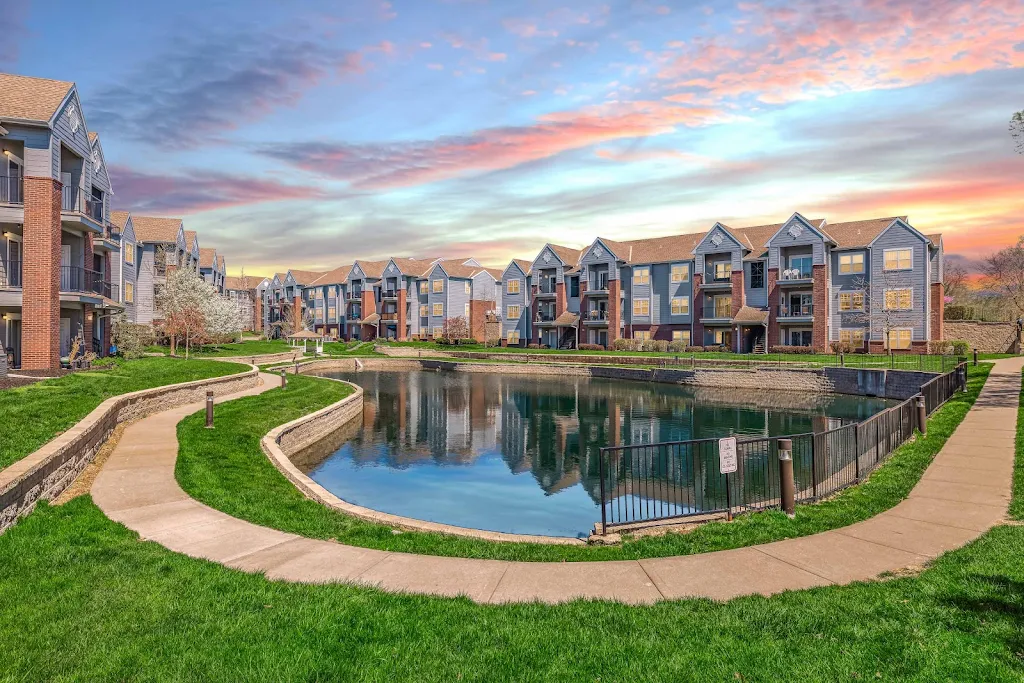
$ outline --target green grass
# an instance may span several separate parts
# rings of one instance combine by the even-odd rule
[[[179,483],[192,497],[236,517],[308,537],[334,539],[346,544],[424,554],[530,561],[587,561],[631,559],[691,554],[740,547],[821,532],[864,520],[894,506],[905,498],[975,401],[992,366],[987,363],[969,370],[968,392],[958,395],[930,417],[928,434],[897,449],[888,462],[865,481],[820,504],[798,506],[793,521],[779,511],[742,515],[732,522],[707,523],[691,533],[629,539],[619,546],[560,546],[520,543],[502,543],[417,532],[394,534],[388,526],[361,521],[305,498],[269,461],[258,446],[261,437],[276,426],[339,400],[348,392],[343,384],[313,377],[288,375],[288,388],[224,403],[218,407],[216,430],[205,430],[201,413],[185,419],[177,428],[180,446],[176,472]]]
[[[1024,520],[1024,382],[1023,380],[1019,406],[1015,444],[1015,463],[1013,487],[1013,496],[1009,511],[1010,519]]]
[[[43,505],[0,538],[0,681],[76,680],[473,681],[540,680],[579,681],[1019,681],[1024,675],[1024,562],[1024,527],[999,527],[963,549],[945,555],[921,576],[728,601],[689,600],[639,607],[582,600],[559,606],[535,605],[480,606],[466,600],[400,595],[342,585],[305,585],[274,582],[167,551],[105,518],[86,496],[59,508]]]
[[[107,398],[134,391],[165,385],[232,374],[245,370],[241,365],[207,360],[185,360],[151,357],[128,361],[118,359],[103,369],[74,373],[25,386],[0,391],[0,462],[1,469],[28,455],[79,421]]]

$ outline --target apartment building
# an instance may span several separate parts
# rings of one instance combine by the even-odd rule
[[[402,257],[392,257],[388,262],[383,271],[380,289],[381,336],[390,339],[403,340],[424,335],[426,329],[419,299],[420,280],[440,260],[436,259],[421,259]]]
[[[544,246],[531,264],[530,270],[532,310],[530,315],[532,334],[532,342],[553,348],[575,347],[580,329],[580,307],[581,299],[579,262],[582,254],[581,250],[549,243]],[[506,310],[509,304],[505,303]]]
[[[531,262],[520,259],[512,259],[502,272],[496,298],[496,309],[501,320],[501,341],[503,345],[516,346],[526,345],[531,338],[532,324],[531,326],[532,302],[530,279]]]
[[[357,261],[352,264],[346,284],[345,313],[346,328],[345,339],[350,340],[373,340],[377,335],[379,318],[375,288],[380,282],[389,261]]]
[[[218,293],[224,294],[226,289],[225,280],[227,276],[226,271],[226,258],[221,254],[219,254],[215,248],[200,248],[198,258],[198,272],[207,283],[214,287]]]
[[[347,265],[329,271],[303,289],[303,298],[313,315],[313,330],[326,336],[341,338],[345,336],[346,325],[345,318],[345,307],[348,277],[353,266]]]
[[[130,213],[126,211],[111,211],[111,223],[116,233],[120,235],[120,253],[112,256],[111,281],[117,286],[126,319],[131,322],[137,322],[136,307],[136,294],[139,269],[139,245],[135,234],[133,221]]]
[[[501,270],[483,267],[475,258],[435,261],[417,281],[416,299],[418,308],[415,335],[425,338],[438,338],[442,336],[446,319],[462,317],[466,319],[471,337],[483,338],[487,312],[497,311],[500,290],[499,283],[503,274]]]
[[[167,273],[186,265],[191,258],[182,219],[146,216],[131,214],[131,220],[137,246],[134,270],[134,322],[141,324],[151,324],[162,320],[156,304],[157,290],[166,282]]]
[[[76,337],[97,353],[105,353],[109,346],[110,315],[119,309],[117,290],[111,280],[111,256],[119,251],[119,235],[110,221],[110,197],[112,190],[98,134],[90,134],[77,89],[73,83],[0,73],[0,343],[14,367],[37,370],[56,369]]]
[[[256,276],[226,276],[223,281],[224,295],[236,304],[241,318],[247,322],[246,330],[261,330],[259,322],[262,315],[261,297],[262,293],[270,283],[270,279]]]

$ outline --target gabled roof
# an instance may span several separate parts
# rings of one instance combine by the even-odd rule
[[[225,279],[225,290],[241,290],[243,289],[241,276],[227,276]],[[248,281],[249,289],[256,289],[264,280],[268,280],[270,279],[259,276],[251,276],[247,275],[246,278]]]
[[[127,211],[111,211],[111,223],[123,231],[131,214]]]
[[[223,273],[226,269],[226,263],[224,255],[219,255],[217,261],[218,265],[218,269]]]
[[[555,244],[549,243],[543,247],[549,249],[566,265],[571,267],[577,265],[581,256],[583,250]]]
[[[356,260],[353,266],[357,265],[362,272],[364,277],[371,278],[380,278],[388,262],[387,260],[381,261],[370,261]]]
[[[178,233],[182,225],[182,218],[169,218],[132,215],[132,219],[137,241],[141,242],[172,243],[177,241]]]
[[[460,278],[470,278],[482,271],[486,270],[483,266],[477,265],[467,265],[468,262],[478,263],[474,258],[463,259],[438,260],[425,271],[422,277],[426,277],[435,266],[439,265],[449,277]]]
[[[201,248],[200,253],[199,264],[200,268],[213,268],[216,255],[216,250],[213,248]]]
[[[694,258],[693,250],[706,233],[693,233],[687,234],[626,241],[613,241],[603,238],[599,238],[614,254],[618,258],[623,260],[628,264],[642,264],[689,260]]]
[[[197,246],[198,236],[196,231],[186,230],[184,232],[186,248],[189,252],[194,251]]]
[[[303,286],[311,284],[315,282],[327,273],[320,271],[309,271],[292,269],[288,271],[291,274],[292,278],[298,285]]]
[[[897,219],[906,222],[907,216],[900,217],[886,217],[839,223],[827,224],[826,229],[829,234],[836,242],[838,247],[845,248],[866,247]]]
[[[346,282],[352,269],[352,265],[345,265],[327,272],[313,283],[315,285],[338,285]]]
[[[427,259],[421,258],[397,257],[393,257],[389,261],[394,263],[399,270],[401,274],[418,276],[423,273],[425,267],[429,267],[436,263],[440,259],[434,258]]]
[[[0,73],[0,121],[13,119],[45,124],[49,123],[74,87],[74,83],[54,80]]]

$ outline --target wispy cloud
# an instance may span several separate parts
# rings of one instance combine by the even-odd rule
[[[29,8],[29,0],[5,0],[0,15],[0,60],[0,67],[16,63],[19,56],[19,48],[20,40],[26,36],[28,30],[25,22],[28,16]]]
[[[90,98],[90,121],[101,129],[116,130],[120,135],[167,148],[193,147],[207,141],[219,139],[241,126],[261,119],[277,108],[295,106],[307,91],[324,81],[362,73],[366,67],[361,53],[303,39],[297,40],[275,34],[257,36],[203,36],[176,42],[173,50],[147,62],[120,84],[103,89]]]
[[[326,195],[321,189],[305,186],[287,185],[274,180],[200,171],[184,172],[172,175],[159,175],[140,172],[124,167],[113,166],[109,171],[116,188],[115,203],[120,209],[161,214],[187,214],[236,206],[299,199],[323,199]]]

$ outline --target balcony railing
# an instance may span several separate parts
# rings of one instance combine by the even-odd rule
[[[731,305],[722,305],[716,306],[712,305],[710,306],[705,306],[702,316],[702,318],[709,319],[732,319],[732,310]]]
[[[351,312],[346,315],[346,319],[350,321],[358,321],[362,319],[362,315],[359,313],[355,313]]]
[[[791,306],[781,305],[778,308],[778,318],[795,317],[808,317],[813,316],[813,304],[805,304],[800,306],[789,305]]]
[[[722,284],[731,283],[731,272],[727,274],[717,274],[713,271],[706,271],[704,281],[707,284]]]
[[[387,290],[382,290],[382,298],[389,299],[398,299],[398,291],[393,289],[389,289]]]
[[[382,313],[381,312],[380,317],[382,321],[398,321],[398,313],[392,312]]]
[[[5,261],[0,261],[0,288],[20,288],[22,285],[22,261],[7,260]]]
[[[362,290],[352,291],[346,294],[346,299],[349,301],[356,301],[360,300],[362,295]]]
[[[544,280],[541,280],[539,284],[532,287],[534,295],[550,295],[556,293],[556,281],[553,279],[548,279]]]
[[[780,275],[780,281],[803,281],[812,279],[812,273],[808,270],[797,268],[793,268],[789,269],[784,269]]]
[[[609,279],[605,277],[590,280],[588,287],[588,291],[593,292],[600,292],[607,291],[609,287]]]
[[[584,318],[585,322],[589,322],[608,321],[608,312],[604,309],[594,309],[586,313]]]
[[[21,176],[14,176],[0,175],[0,203],[7,204],[15,204],[20,205],[24,203],[23,179]]]
[[[536,318],[536,322],[540,323],[553,322],[557,316],[552,312],[538,311]]]
[[[112,292],[110,283],[104,280],[103,273],[75,266],[60,266],[60,291],[67,292],[96,293],[109,298]]]

